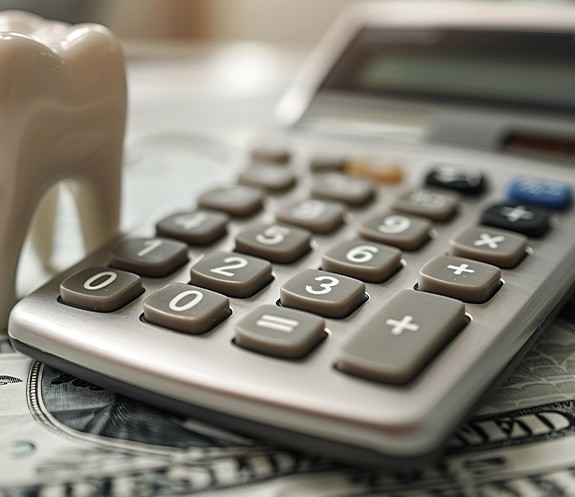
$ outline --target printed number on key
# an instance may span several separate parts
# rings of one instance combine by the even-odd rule
[[[360,245],[349,250],[346,255],[346,259],[351,262],[360,264],[368,262],[372,260],[375,254],[377,254],[379,250],[375,247],[371,245]]]
[[[222,266],[209,270],[213,273],[224,276],[229,277],[234,277],[236,273],[229,270],[235,270],[243,268],[247,266],[249,262],[245,259],[240,257],[226,257],[223,262],[229,265]]]
[[[275,225],[268,228],[263,232],[256,236],[256,241],[262,244],[267,245],[277,245],[283,242],[290,232],[288,228],[280,226]]]
[[[314,281],[323,282],[318,286],[322,287],[319,290],[310,285],[306,285],[305,289],[309,293],[315,295],[324,295],[330,293],[334,287],[338,285],[340,282],[338,279],[330,276],[319,276],[314,279]]]
[[[381,224],[377,228],[381,233],[388,234],[399,234],[404,232],[410,228],[411,222],[409,218],[403,216],[397,215],[392,215],[385,218]]]

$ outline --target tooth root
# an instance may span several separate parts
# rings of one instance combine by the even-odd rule
[[[52,249],[54,236],[56,215],[57,211],[59,190],[55,189],[47,193],[38,206],[29,228],[31,245],[35,252],[44,269],[48,271],[52,270],[51,263]]]
[[[118,42],[107,29],[96,25],[69,26],[61,23],[54,23],[20,12],[5,12],[0,15],[0,150],[0,330],[6,329],[9,312],[15,300],[16,267],[27,230],[40,199],[60,180],[69,179],[75,180],[74,192],[86,247],[90,252],[118,231],[120,204],[122,148],[126,114],[126,87],[123,55]],[[31,236],[45,261],[49,257],[48,238],[37,232]],[[52,215],[48,210],[44,215],[44,221],[49,225]]]
[[[119,223],[121,192],[121,168],[104,168],[100,166],[107,162],[121,164],[122,158],[122,144],[118,143],[116,149],[116,155],[107,150],[100,154],[95,155],[85,162],[84,166],[91,172],[90,177],[79,181],[71,185],[76,202],[86,251],[91,252],[104,242],[117,235]]]

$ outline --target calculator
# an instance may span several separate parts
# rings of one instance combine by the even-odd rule
[[[18,303],[10,315],[9,332],[14,348],[57,368],[153,405],[300,451],[359,465],[404,467],[440,455],[448,438],[496,384],[502,381],[571,295],[575,279],[575,210],[573,203],[575,148],[575,8],[557,5],[413,2],[378,2],[354,5],[336,23],[277,106],[278,130],[251,139],[237,169],[173,211],[163,212],[138,229],[113,240]]]

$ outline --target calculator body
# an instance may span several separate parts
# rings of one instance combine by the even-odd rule
[[[538,154],[560,152],[563,147],[572,150],[574,103],[569,90],[573,78],[570,68],[573,62],[573,10],[569,5],[558,3],[545,6],[519,2],[504,4],[493,2],[391,2],[360,2],[339,18],[312,54],[278,104],[277,117],[284,125],[322,132],[332,132],[350,135],[379,137],[402,142],[437,142],[500,151],[517,149]]]
[[[466,227],[477,225],[482,212],[506,197],[508,185],[519,176],[533,176],[575,189],[575,175],[563,152],[575,129],[574,114],[560,109],[559,103],[501,106],[496,99],[481,103],[418,95],[416,99],[326,90],[322,84],[361,26],[422,32],[425,39],[435,27],[484,30],[574,33],[575,14],[552,17],[550,8],[526,8],[523,15],[512,15],[512,5],[469,4],[432,9],[427,2],[414,10],[399,4],[368,5],[349,12],[330,33],[278,107],[278,117],[290,126],[269,138],[287,145],[291,154],[289,165],[296,173],[296,185],[283,193],[266,195],[263,209],[245,218],[231,218],[226,235],[207,246],[189,246],[189,260],[166,277],[142,277],[144,293],[114,312],[95,312],[61,303],[61,282],[89,266],[107,267],[114,241],[18,303],[10,318],[9,334],[16,349],[80,377],[175,412],[188,414],[237,432],[282,443],[287,446],[357,464],[400,466],[425,460],[441,452],[446,441],[488,391],[503,378],[569,298],[575,278],[575,211],[569,206],[552,211],[546,234],[529,238],[526,251],[519,263],[501,270],[497,291],[480,303],[465,302],[465,324],[424,359],[408,381],[384,382],[341,372],[337,359],[355,331],[370,325],[381,307],[399,291],[419,292],[420,270],[432,257],[449,253],[452,239]],[[257,305],[281,306],[281,287],[299,271],[324,269],[322,255],[338,242],[358,238],[358,228],[382,211],[393,210],[394,200],[407,190],[420,186],[432,165],[445,164],[482,171],[489,186],[480,196],[459,196],[456,213],[444,221],[433,221],[428,238],[420,249],[402,251],[401,267],[383,283],[365,283],[365,299],[344,317],[325,317],[325,336],[303,357],[291,361],[247,350],[236,343],[238,322]],[[221,250],[237,255],[237,238],[245,229],[261,223],[275,223],[277,215],[308,195],[317,172],[311,166],[315,159],[353,156],[397,161],[405,174],[400,182],[374,185],[373,198],[363,206],[348,206],[342,224],[332,233],[314,233],[309,251],[293,262],[273,264],[273,279],[251,297],[230,297],[231,315],[205,333],[189,336],[142,320],[144,299],[171,281],[190,283],[190,272],[207,254]],[[503,146],[510,132],[526,137],[538,136],[520,156]],[[132,237],[155,237],[155,223],[166,213],[128,235]],[[486,9],[482,16],[473,9]]]

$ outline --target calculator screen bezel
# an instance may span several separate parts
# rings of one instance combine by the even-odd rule
[[[431,30],[409,29],[381,29],[367,26],[359,31],[322,82],[318,91],[337,91],[402,100],[510,108],[575,114],[575,34],[562,32],[504,31],[489,29],[444,28]]]
[[[358,55],[354,43],[365,33],[404,33],[414,38],[436,37],[442,33],[473,33],[476,37],[497,35],[503,42],[505,37],[523,33],[533,37],[564,37],[573,40],[573,57],[575,57],[575,9],[571,6],[553,4],[541,5],[521,3],[497,4],[490,2],[392,2],[366,2],[355,5],[343,13],[312,54],[291,87],[282,98],[277,108],[277,117],[282,124],[293,125],[303,116],[316,97],[324,93],[366,97],[375,101],[384,99],[437,105],[448,104],[493,108],[499,111],[511,108],[522,112],[559,114],[568,118],[574,114],[574,106],[557,103],[546,105],[536,101],[495,98],[480,94],[450,95],[446,92],[393,90],[371,91],[363,89],[344,80],[340,75],[355,68],[351,62]],[[383,36],[381,48],[393,52],[393,43],[386,44]],[[564,46],[567,56],[569,48]]]

